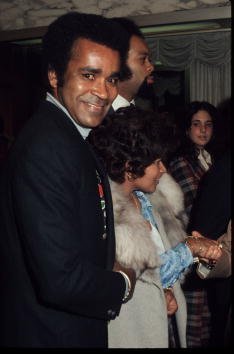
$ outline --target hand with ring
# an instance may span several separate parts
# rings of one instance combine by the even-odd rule
[[[207,259],[207,262],[211,261],[216,263],[221,256],[222,252],[222,245],[221,245],[215,240],[210,239],[202,236],[199,232],[195,231],[193,231],[191,236],[187,237],[186,243],[190,249],[194,257],[197,257],[202,258],[205,262]]]

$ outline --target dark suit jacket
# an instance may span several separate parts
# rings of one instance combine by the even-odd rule
[[[36,113],[28,122],[12,148],[7,164],[1,177],[0,212],[0,281],[1,285],[0,310],[0,346],[33,347],[107,347],[107,321],[115,317],[119,312],[125,289],[125,281],[121,274],[110,271],[114,263],[115,247],[111,198],[108,182],[101,168],[84,140],[68,117],[50,102],[43,102]],[[104,232],[104,224],[99,195],[95,167],[99,172],[103,181],[106,199],[107,213],[107,238]]]
[[[226,232],[231,215],[231,159],[230,152],[226,152],[222,157],[214,163],[204,177],[199,187],[198,193],[193,205],[190,218],[189,227],[189,231],[196,230],[205,236],[216,239]],[[212,317],[211,342],[211,347],[224,346],[224,341],[225,331],[231,300],[231,277],[226,278],[220,278],[205,280],[199,280],[200,284],[206,286],[208,294],[208,302]],[[196,279],[190,278],[190,282],[194,284]]]
[[[214,164],[204,176],[200,183],[196,198],[194,201],[191,212],[188,230],[190,232],[194,230],[198,231],[205,236],[216,239],[226,232],[229,221],[231,217],[231,162],[230,153],[226,152],[222,157],[214,163]]]

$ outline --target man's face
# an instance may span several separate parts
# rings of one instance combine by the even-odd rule
[[[151,63],[150,58],[149,49],[146,43],[143,39],[135,35],[131,37],[130,46],[128,54],[127,64],[132,72],[132,76],[131,79],[125,82],[126,90],[128,89],[131,95],[130,99],[134,98],[143,82],[149,78],[155,67]]]
[[[82,126],[92,128],[100,124],[110,107],[117,94],[118,73],[120,66],[120,58],[118,52],[107,47],[86,39],[78,39],[74,44],[71,58],[69,62],[65,73],[63,86],[58,86],[57,74],[53,71],[48,74],[50,83],[52,87],[55,98],[65,107],[76,122]]]

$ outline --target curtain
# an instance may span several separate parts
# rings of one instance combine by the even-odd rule
[[[163,66],[167,67],[168,69],[177,71],[186,70],[189,72],[189,77],[190,101],[195,100],[205,100],[215,105],[227,98],[231,96],[231,31],[223,31],[221,32],[212,32],[181,35],[152,37],[146,38],[148,44],[152,54],[152,60],[161,62]]]

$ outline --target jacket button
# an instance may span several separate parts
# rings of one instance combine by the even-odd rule
[[[110,319],[114,319],[116,316],[116,312],[112,310],[108,310],[107,313]]]
[[[103,233],[102,238],[104,241],[107,237],[107,234],[105,233]]]

